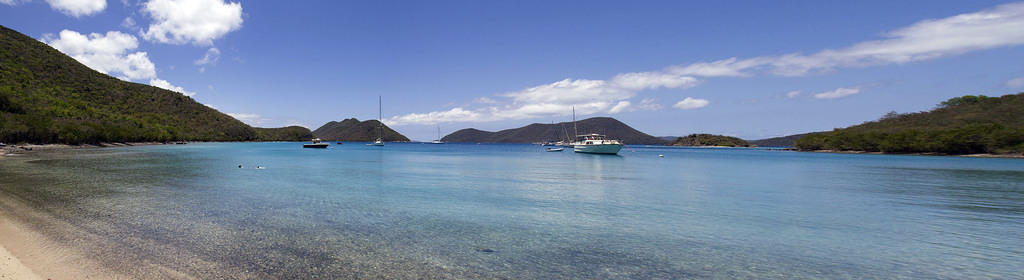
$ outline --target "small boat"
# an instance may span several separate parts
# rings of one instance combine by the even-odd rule
[[[330,145],[326,143],[322,143],[320,139],[318,138],[314,138],[313,140],[312,138],[312,143],[307,144],[303,144],[303,148],[326,148]]]
[[[336,143],[336,144],[341,145],[344,143],[340,141],[339,141],[337,142]]]
[[[378,138],[372,143],[366,145],[368,146],[384,146],[383,135],[382,109],[382,100],[380,96],[379,97],[379,111],[378,124],[379,122],[378,129]]]
[[[560,152],[564,150],[564,148],[546,148],[545,150],[548,152]]]
[[[573,107],[573,113],[574,133],[577,134],[575,142],[571,143],[574,152],[579,153],[602,154],[610,154],[614,155],[618,153],[624,145],[617,140],[607,139],[606,135],[594,134],[579,135],[576,127],[575,112]]]
[[[577,141],[573,145],[574,152],[580,153],[603,154],[617,154],[623,146],[619,141],[608,139],[605,135],[595,134],[589,134],[585,135],[581,135],[577,136]]]
[[[444,144],[446,143],[442,141],[440,135],[440,129],[438,125],[437,127],[437,135],[438,135],[437,139],[431,141],[430,144]]]

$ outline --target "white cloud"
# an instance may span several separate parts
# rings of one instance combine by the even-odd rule
[[[680,101],[673,105],[673,107],[684,110],[688,110],[702,108],[707,106],[710,102],[705,99],[700,99],[687,97],[681,101]]]
[[[202,58],[195,61],[194,64],[197,65],[215,64],[219,59],[221,53],[218,48],[209,48]]]
[[[242,25],[242,7],[240,3],[232,3],[219,0],[151,0],[144,4],[143,11],[153,19],[152,24],[141,34],[145,39],[162,43],[179,44],[192,43],[198,45],[211,45],[213,40],[221,37],[232,31],[239,29]]]
[[[45,36],[41,41],[70,56],[89,67],[100,72],[115,76],[124,77],[134,80],[156,78],[155,66],[149,59],[146,52],[137,52],[129,53],[128,51],[137,48],[139,42],[134,36],[115,31],[110,31],[105,34],[92,33],[87,36],[71,30],[62,30],[56,39],[51,35]]]
[[[265,118],[264,118],[257,114],[247,113],[226,113],[226,114],[247,124],[254,126],[262,124],[270,120]]]
[[[30,2],[30,0],[0,0],[0,3],[8,5],[13,6],[23,3]]]
[[[480,97],[478,98],[477,98],[472,101],[473,103],[488,104],[495,104],[499,102],[495,100],[487,97]]]
[[[149,85],[177,92],[190,97],[195,95],[195,92],[190,92],[185,90],[181,87],[172,85],[168,81],[160,79],[152,79],[149,81]]]
[[[608,112],[611,114],[615,114],[629,110],[631,110],[631,102],[629,101],[621,101],[614,105]]]
[[[803,93],[800,91],[789,91],[791,92],[787,92],[786,95],[789,98],[794,98],[799,96]]]
[[[663,106],[659,104],[657,104],[655,99],[651,98],[646,98],[642,100],[640,104],[635,107],[639,110],[646,110],[650,111],[659,110],[663,108]]]
[[[1024,77],[1020,77],[1009,80],[1005,83],[1006,87],[1011,88],[1020,88],[1024,87]]]
[[[834,99],[844,97],[851,95],[857,94],[861,92],[861,87],[853,87],[849,88],[838,88],[833,90],[815,94],[813,98],[822,99]]]
[[[940,19],[920,21],[909,26],[884,33],[884,39],[861,42],[845,48],[824,50],[808,55],[796,53],[777,56],[764,56],[741,60],[733,58],[712,62],[670,67],[674,73],[709,77],[718,76],[749,76],[753,70],[763,70],[773,74],[784,76],[800,76],[815,72],[826,71],[841,67],[857,67],[914,62],[961,54],[968,52],[1024,44],[1024,15],[1024,3],[1012,3],[973,13],[968,13]]]
[[[512,119],[524,119],[568,114],[573,106],[582,114],[623,112],[640,108],[629,100],[641,91],[662,88],[682,89],[695,86],[702,81],[697,77],[749,77],[763,74],[785,76],[799,76],[833,70],[838,68],[907,63],[961,54],[969,52],[1024,44],[1024,7],[1024,3],[1012,3],[976,12],[957,15],[945,18],[924,20],[886,33],[879,39],[860,42],[844,48],[821,50],[807,55],[798,53],[741,59],[735,57],[714,61],[672,66],[653,72],[622,73],[606,80],[568,79],[499,95],[512,100],[502,107],[498,103],[486,108],[471,109],[457,108],[464,117],[451,120],[462,122],[479,122]],[[391,118],[399,124],[445,122],[453,110],[420,114],[413,114]],[[837,98],[861,92],[859,87],[842,89],[816,94],[814,98]],[[707,106],[708,100],[687,98],[672,107],[684,109],[693,109]],[[800,96],[801,92],[787,92],[789,98]]]
[[[127,17],[122,21],[121,25],[123,28],[132,30],[135,29],[136,29],[136,24],[135,20],[131,17]]]
[[[499,95],[510,100],[511,104],[474,109],[456,108],[450,110],[425,113],[416,113],[394,117],[386,121],[390,125],[421,124],[432,124],[444,122],[482,122],[515,119],[526,119],[549,116],[563,116],[570,115],[574,108],[578,114],[585,115],[601,113],[613,114],[641,109],[661,108],[651,100],[641,104],[643,108],[633,106],[629,99],[635,96],[638,91],[662,88],[672,88],[679,89],[692,87],[700,82],[696,78],[674,74],[663,71],[648,72],[623,73],[606,80],[566,79],[513,92],[504,93]],[[499,103],[495,100],[484,97],[474,101],[495,101],[491,104]]]
[[[53,9],[70,16],[77,17],[86,16],[98,13],[106,8],[106,0],[45,0],[49,5]]]
[[[219,110],[218,108],[211,104],[205,104],[204,102],[203,106],[204,105],[215,110]]]

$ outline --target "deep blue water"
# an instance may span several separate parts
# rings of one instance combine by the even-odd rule
[[[108,251],[130,254],[133,258],[194,274],[235,278],[385,277],[466,278],[741,278],[764,279],[821,278],[1024,278],[1024,160],[918,156],[830,154],[741,149],[629,147],[616,156],[545,152],[535,145],[393,143],[381,148],[351,142],[324,150],[302,149],[300,143],[204,143],[73,151],[26,162],[0,161],[9,176],[0,176],[0,195],[14,196],[107,241]]]

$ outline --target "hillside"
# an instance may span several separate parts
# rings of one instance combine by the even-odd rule
[[[308,141],[313,138],[312,132],[307,128],[299,126],[287,126],[289,127],[275,128],[260,128],[258,127],[254,128],[257,134],[258,140],[263,141]]]
[[[748,147],[752,145],[744,140],[736,137],[707,134],[692,134],[687,136],[678,138],[669,145],[674,146],[713,146],[736,147]]]
[[[1019,153],[1024,151],[1024,93],[1017,93],[996,98],[983,96],[970,96],[958,97],[942,102],[936,109],[926,112],[903,114],[890,113],[879,120],[819,134],[808,135],[796,141],[796,147],[802,150],[821,150],[860,151],[894,153],[931,153],[954,154],[995,153]]]
[[[762,139],[757,140],[753,140],[747,141],[754,145],[764,147],[792,147],[796,141],[803,137],[818,132],[814,132],[810,133],[807,133],[790,135],[786,136]]]
[[[123,81],[93,70],[47,45],[13,30],[0,26],[0,142],[63,143],[73,144],[107,142],[163,141],[184,140],[221,141],[257,140],[257,133],[255,129],[227,115],[217,111],[179,93],[151,86]]]
[[[376,120],[369,120],[361,122],[354,118],[346,119],[340,122],[334,121],[329,122],[318,128],[312,132],[315,137],[332,141],[359,141],[366,142],[373,141],[377,138],[378,134],[377,128],[380,122]],[[407,137],[393,130],[385,125],[383,131],[384,141],[391,142],[406,142],[410,141]]]
[[[523,127],[492,132],[484,131],[471,128],[459,130],[442,138],[444,142],[496,143],[530,143],[548,141],[557,141],[565,139],[573,134],[573,122],[568,122],[553,124],[545,124],[535,123]],[[668,143],[668,141],[643,133],[615,119],[606,117],[596,117],[583,120],[577,122],[579,134],[597,133],[606,135],[613,139],[617,139],[626,144],[642,144],[663,145]]]

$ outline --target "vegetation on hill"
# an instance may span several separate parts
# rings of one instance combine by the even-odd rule
[[[687,136],[678,138],[669,145],[675,146],[713,146],[736,147],[748,147],[752,145],[744,140],[736,137],[707,134],[692,134]]]
[[[312,132],[314,136],[325,140],[338,141],[350,141],[365,142],[374,141],[378,136],[378,126],[381,122],[374,120],[360,121],[354,118],[350,118],[340,122],[334,121],[329,122],[318,128]],[[385,125],[383,129],[383,135],[384,141],[393,142],[404,142],[411,141],[407,137],[390,128]]]
[[[179,93],[151,86],[123,81],[93,70],[47,45],[13,30],[0,26],[0,142],[65,143],[71,144],[109,142],[172,141],[178,140],[233,141],[257,140],[257,130],[229,116],[197,102]]]
[[[932,153],[955,154],[994,153],[1019,153],[1024,151],[1024,92],[1000,97],[970,96],[956,97],[940,103],[936,109],[926,112],[904,114],[890,113],[878,120],[847,128],[805,136],[796,142],[796,147],[802,150],[862,151],[892,153]]]
[[[254,128],[256,131],[258,140],[263,141],[310,141],[313,137],[312,132],[307,128],[299,126],[287,126],[289,127],[273,128],[260,128],[258,127]]]
[[[535,123],[523,127],[492,132],[484,131],[470,128],[457,131],[442,138],[443,142],[493,143],[529,143],[566,140],[567,136],[571,141],[574,130],[572,121],[554,124],[545,124]],[[576,122],[579,134],[597,133],[606,135],[610,138],[619,140],[627,144],[644,144],[663,145],[670,142],[641,132],[615,119],[606,117],[594,117]]]
[[[818,132],[813,132],[811,133],[797,134],[779,137],[770,138],[755,140],[749,140],[750,144],[762,147],[793,147],[795,144],[795,142],[805,136],[813,134]]]

